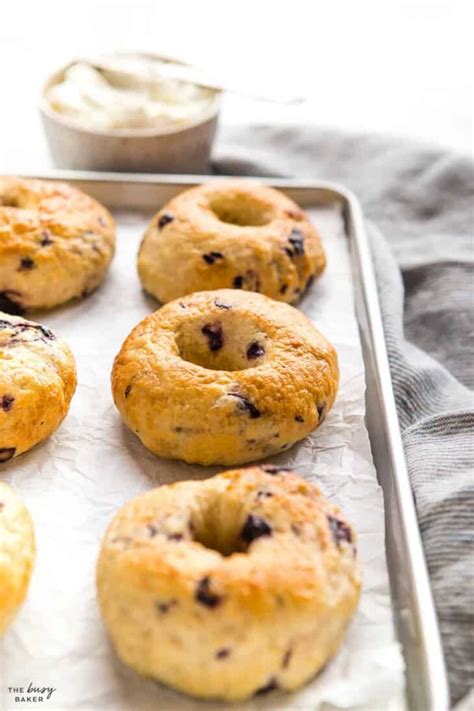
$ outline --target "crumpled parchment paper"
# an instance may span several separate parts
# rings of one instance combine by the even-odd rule
[[[25,707],[61,711],[206,711],[222,709],[224,704],[197,702],[151,681],[140,678],[117,661],[102,624],[95,598],[95,565],[101,539],[108,523],[122,503],[158,484],[189,478],[205,478],[220,470],[161,460],[146,450],[121,421],[112,401],[109,379],[113,358],[132,327],[158,305],[142,293],[135,267],[136,253],[148,216],[129,213],[118,215],[118,250],[105,284],[90,298],[57,311],[36,317],[69,342],[77,359],[79,385],[68,416],[58,431],[45,443],[4,467],[0,475],[14,486],[28,506],[35,521],[38,551],[36,567],[26,604],[0,643],[0,709],[8,711]],[[311,215],[321,232],[328,258],[328,268],[299,306],[336,346],[340,358],[341,384],[336,404],[321,429],[284,454],[270,460],[290,464],[319,485],[328,497],[338,503],[356,527],[364,581],[360,606],[339,654],[313,682],[294,694],[274,694],[232,707],[233,711],[363,709],[377,711],[393,711],[404,708],[403,660],[394,632],[384,548],[384,518],[382,492],[377,483],[364,418],[364,369],[353,303],[350,261],[341,217],[335,209],[317,209]],[[14,698],[25,696],[29,684],[38,687],[53,687],[55,691],[36,695],[41,700],[20,704]],[[23,694],[8,689],[23,687]]]

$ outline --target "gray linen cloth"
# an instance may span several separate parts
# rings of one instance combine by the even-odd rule
[[[474,374],[473,304],[473,218],[474,172],[471,160],[438,149],[378,136],[349,136],[313,127],[289,127],[243,126],[220,133],[214,155],[215,173],[317,178],[340,182],[357,193],[367,218],[380,229],[371,228],[371,239],[396,402],[427,561],[443,639],[453,704],[466,695],[473,684],[474,668],[474,482],[472,478],[474,406],[472,389]]]

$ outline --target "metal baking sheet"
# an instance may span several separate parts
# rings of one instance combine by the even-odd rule
[[[405,460],[393,394],[373,266],[361,209],[355,197],[341,186],[328,183],[265,179],[260,180],[281,189],[307,209],[337,204],[341,207],[350,250],[354,282],[356,310],[363,352],[366,375],[366,419],[378,479],[385,495],[386,551],[395,621],[405,660],[408,704],[415,711],[442,711],[449,708],[448,686],[439,633]],[[66,180],[92,195],[112,209],[153,211],[184,189],[212,178],[200,176],[126,175],[57,171],[36,177]]]

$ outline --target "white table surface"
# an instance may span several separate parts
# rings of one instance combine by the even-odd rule
[[[300,106],[280,107],[228,95],[224,103],[223,122],[313,122],[315,126],[396,134],[448,146],[463,152],[472,152],[472,63],[472,13],[470,0],[346,0],[238,0],[233,2],[222,0],[114,1],[94,0],[8,0],[2,5],[0,17],[0,62],[2,87],[0,95],[0,172],[38,171],[52,167],[35,106],[41,83],[50,72],[73,56],[116,49],[145,49],[182,58],[256,85],[287,87],[290,93],[304,92],[308,100]]]

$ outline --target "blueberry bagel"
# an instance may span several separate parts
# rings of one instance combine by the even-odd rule
[[[303,314],[289,305],[276,302],[263,295],[235,290],[219,290],[193,294],[170,303],[142,321],[129,335],[115,360],[112,375],[112,386],[115,403],[128,425],[149,449],[162,457],[180,459],[190,463],[233,465],[253,461],[288,448],[318,427],[333,404],[338,386],[338,365],[335,349]]]
[[[120,658],[139,673],[158,680],[196,697],[235,701],[276,689],[292,690],[311,679],[337,651],[358,601],[361,586],[353,531],[336,506],[329,503],[315,486],[290,472],[271,465],[231,471],[206,480],[181,482],[156,488],[126,504],[115,517],[106,534],[99,557],[97,575],[99,602],[105,623]]]
[[[101,283],[114,253],[115,231],[112,217],[104,207],[84,193],[63,183],[7,177],[0,177],[0,309],[16,315],[28,309],[51,308],[75,298],[87,295]]]
[[[0,464],[29,449],[54,432],[67,413],[76,385],[76,370],[73,356],[67,345],[55,336],[53,332],[41,325],[25,319],[0,312]]]
[[[32,570],[35,553],[35,546],[32,522],[26,509],[11,488],[4,483],[0,482],[0,635],[5,631],[23,601],[26,594]]]
[[[305,215],[294,202],[278,190],[249,181],[239,180],[222,180],[187,190],[176,197],[154,216],[145,234],[138,256],[138,271],[145,290],[164,303],[190,293],[207,289],[232,288],[260,292],[277,300],[296,303],[313,278],[324,270],[325,258],[318,233]]]

